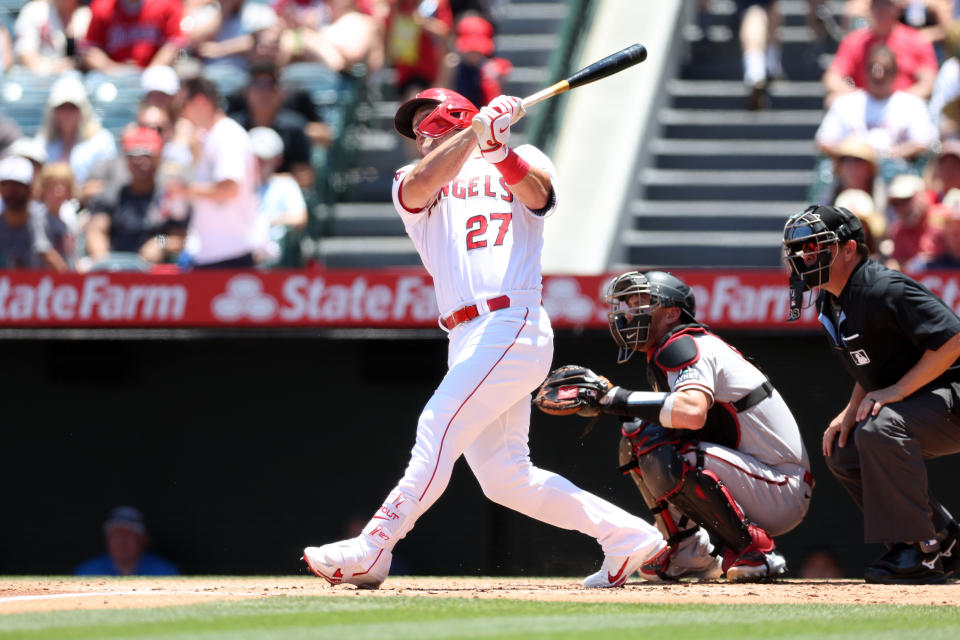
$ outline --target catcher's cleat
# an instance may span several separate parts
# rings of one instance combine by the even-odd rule
[[[786,562],[782,555],[776,552],[773,540],[763,529],[753,524],[748,524],[748,530],[751,540],[750,544],[738,554],[731,549],[727,549],[724,555],[723,568],[729,581],[738,582],[760,581],[773,579],[784,573],[786,569]]]
[[[377,589],[388,576],[393,554],[387,550],[370,545],[358,537],[318,547],[308,547],[304,549],[303,558],[312,572],[332,585],[351,584],[363,589]]]
[[[686,578],[701,581],[712,581],[720,578],[723,574],[720,558],[712,555],[707,555],[699,566],[688,566],[677,559],[672,547],[668,547],[644,563],[638,571],[639,575],[648,581],[653,583],[666,582],[675,582]]]
[[[583,582],[584,588],[601,588],[622,587],[630,576],[637,572],[640,567],[645,564],[645,556],[641,554],[634,554],[627,556],[606,556],[599,571],[587,577]],[[665,552],[669,553],[669,548],[665,545],[647,561],[652,561]]]
[[[783,556],[775,551],[762,552],[755,550],[747,550],[739,556],[726,571],[727,580],[733,582],[747,582],[772,580],[786,572],[786,562]]]

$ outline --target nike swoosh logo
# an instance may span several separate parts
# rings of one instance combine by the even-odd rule
[[[629,556],[620,568],[616,575],[611,575],[608,571],[608,579],[610,583],[615,583],[619,581],[623,575],[625,569],[629,560]]]
[[[509,124],[508,126],[501,129],[499,129],[499,133],[501,133],[501,134],[505,132],[509,129]]]

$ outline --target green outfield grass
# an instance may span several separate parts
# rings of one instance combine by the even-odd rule
[[[621,639],[625,637],[675,640],[773,638],[851,638],[877,640],[897,638],[960,639],[960,609],[953,607],[914,606],[766,605],[672,605],[606,604],[410,597],[347,597],[287,597],[165,608],[59,612],[0,616],[0,638],[33,639],[112,639],[133,638],[226,640],[247,639],[289,640],[331,638],[342,640],[422,640],[452,638],[504,639],[559,638]]]

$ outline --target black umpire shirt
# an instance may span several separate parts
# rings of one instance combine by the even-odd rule
[[[920,359],[926,350],[937,350],[960,331],[960,318],[938,297],[921,284],[898,271],[890,269],[870,259],[866,259],[853,270],[839,298],[821,289],[817,304],[819,319],[842,362],[853,378],[868,392],[889,386],[900,380]],[[960,359],[940,377],[953,381],[960,379]]]

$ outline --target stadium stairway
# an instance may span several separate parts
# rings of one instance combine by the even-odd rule
[[[768,267],[780,265],[780,238],[785,218],[805,207],[815,161],[814,133],[822,117],[823,92],[819,80],[836,42],[818,43],[806,24],[807,0],[779,0],[784,22],[779,33],[783,48],[784,78],[771,83],[769,109],[758,111],[746,110],[747,90],[742,81],[741,56],[736,29],[733,0],[711,0],[709,13],[698,20],[693,11],[684,32],[690,52],[677,77],[667,82],[668,107],[658,114],[659,135],[649,142],[648,162],[639,170],[634,194],[623,217],[627,230],[611,258],[612,266],[717,267]],[[841,10],[838,2],[831,10]]]
[[[319,216],[328,216],[325,235],[317,240],[309,252],[321,263],[329,267],[371,267],[420,265],[420,260],[391,204],[391,182],[395,170],[409,161],[401,139],[393,128],[393,116],[399,103],[386,89],[379,95],[375,80],[370,99],[359,107],[355,123],[348,132],[348,145],[352,150],[351,168],[342,172],[336,202],[330,209],[318,212]],[[552,54],[559,46],[563,24],[569,12],[568,3],[563,0],[513,0],[503,4],[497,18],[496,55],[510,60],[515,67],[502,87],[506,94],[523,96],[529,94],[547,85]],[[522,144],[527,120],[521,120],[515,130],[515,139]],[[388,79],[378,84],[388,85]]]

